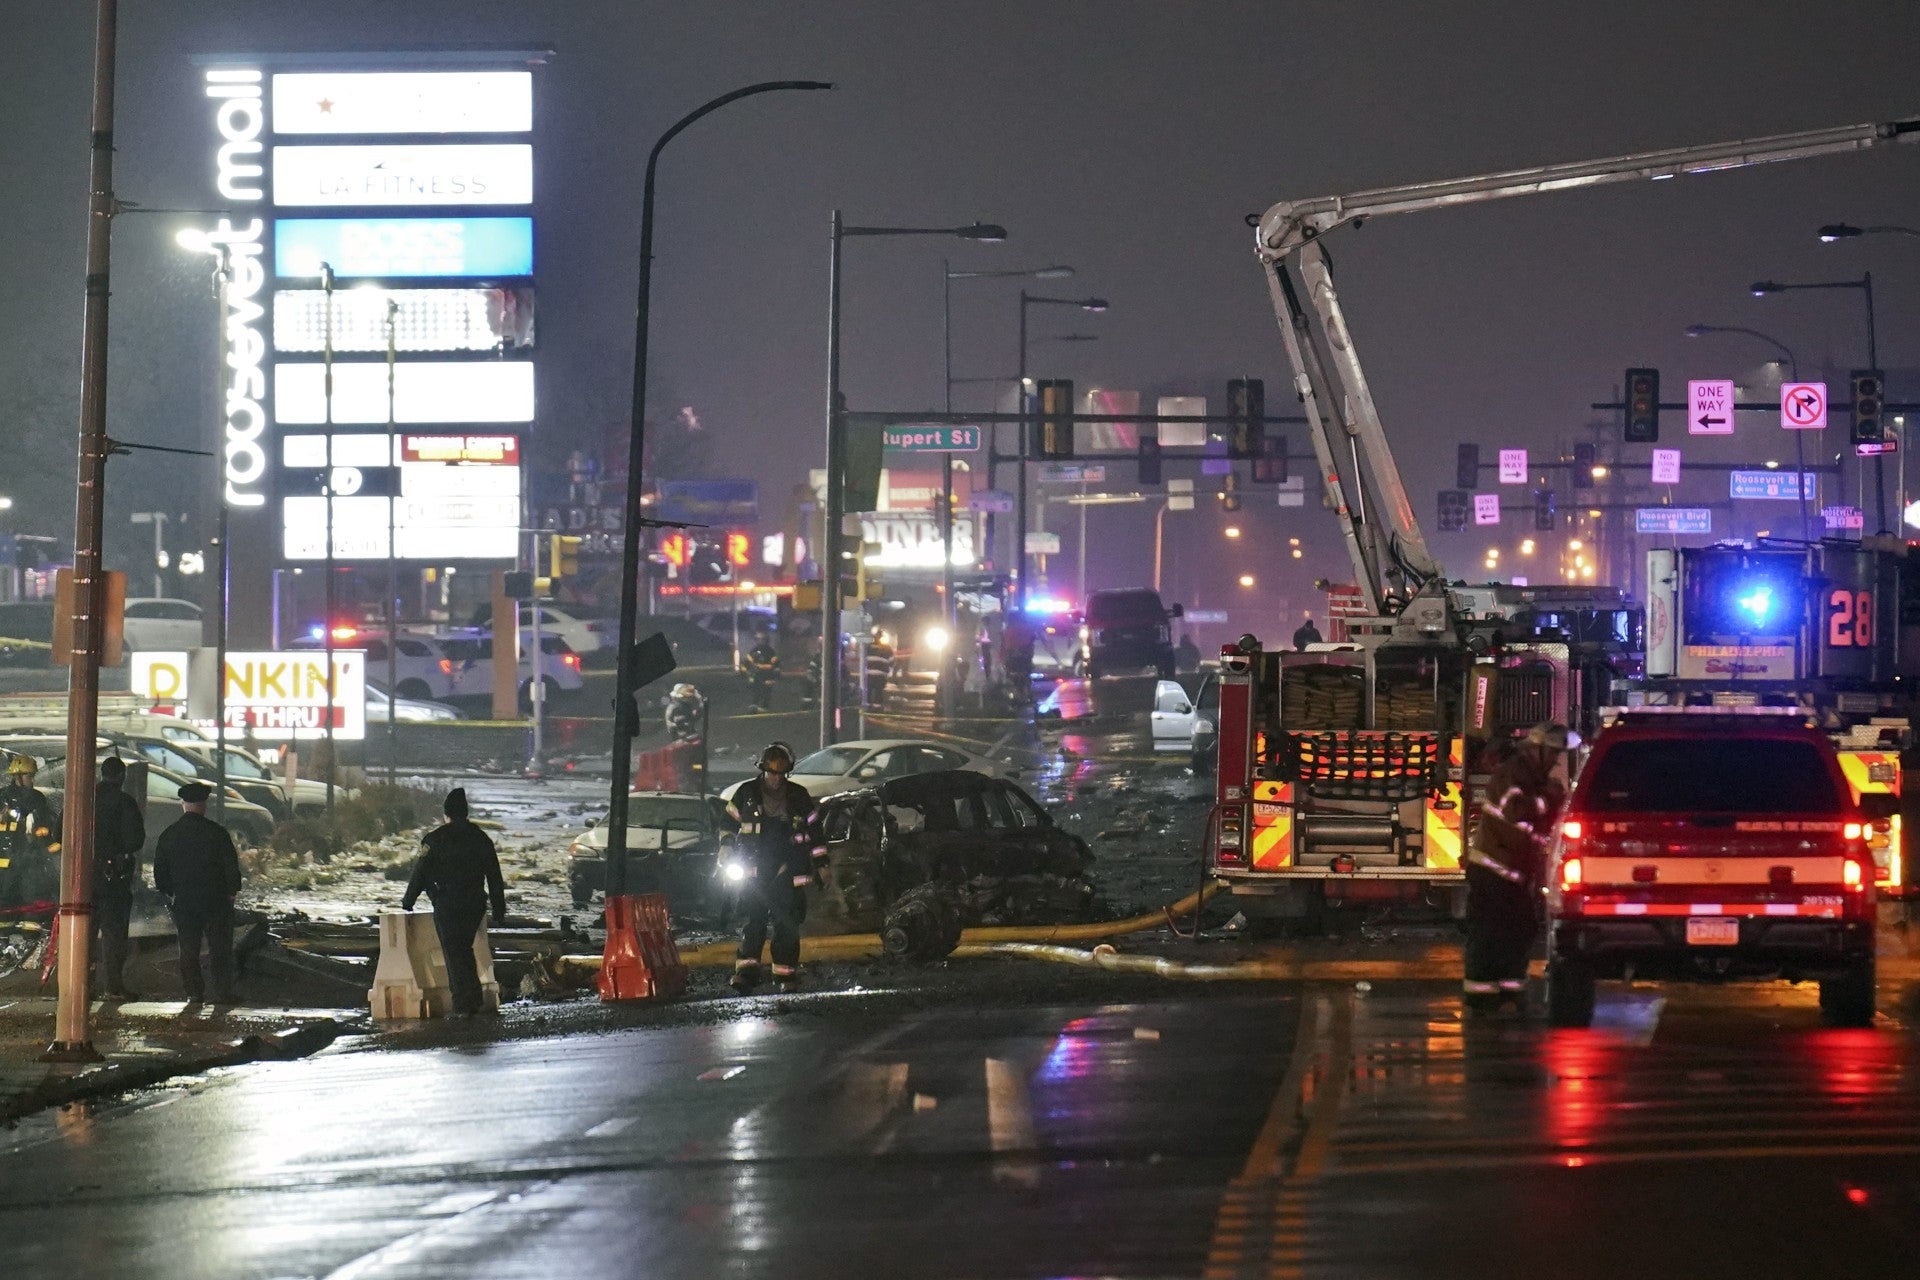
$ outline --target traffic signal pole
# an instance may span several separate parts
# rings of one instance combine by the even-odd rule
[[[105,466],[110,447],[106,427],[111,219],[115,203],[112,173],[117,0],[97,0],[83,327],[82,384],[78,448],[72,636],[66,774],[61,851],[55,1036],[44,1057],[58,1061],[97,1061],[89,1033],[94,817],[95,748],[105,597],[102,567]]]

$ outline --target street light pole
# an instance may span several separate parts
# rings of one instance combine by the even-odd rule
[[[659,137],[651,149],[645,169],[640,234],[628,466],[623,520],[622,573],[611,764],[610,804],[606,860],[607,896],[617,896],[624,888],[628,788],[632,764],[632,741],[638,727],[634,649],[637,641],[642,483],[652,249],[657,162],[663,149],[677,135],[699,119],[735,101],[773,91],[831,89],[830,83],[788,80],[756,83],[714,98],[678,120]]]
[[[387,625],[387,784],[392,787],[396,781],[397,724],[394,701],[396,697],[398,628],[397,577],[397,504],[401,495],[391,491],[387,496],[388,524],[388,576],[386,610]],[[397,303],[390,295],[385,300],[384,319],[387,365],[388,433],[389,463],[395,469],[389,474],[398,475],[400,458],[391,456],[400,450],[397,422],[396,378],[397,372]]]
[[[1878,371],[1876,319],[1871,276],[1869,271],[1859,279],[1788,284],[1763,280],[1750,285],[1750,293],[1759,298],[1782,292],[1804,290],[1855,289],[1862,291],[1866,313],[1868,357],[1868,368]],[[1884,454],[1875,454],[1874,461],[1875,499],[1877,532],[1888,532],[1885,496]],[[1906,228],[1884,228],[1905,232]]]
[[[325,507],[325,551],[323,603],[323,634],[326,692],[324,729],[327,752],[325,813],[330,823],[333,814],[336,766],[334,642],[335,608],[335,561],[334,480],[335,474],[333,400],[334,386],[334,271],[329,263],[321,263],[321,277],[325,306],[323,333],[323,388],[326,459],[322,490]]]
[[[71,654],[63,842],[60,864],[58,983],[55,1036],[45,1055],[56,1060],[97,1061],[88,1030],[92,921],[94,764],[105,593],[102,566],[105,465],[109,449],[106,419],[111,220],[114,203],[112,171],[117,0],[96,0],[82,367],[73,574],[74,615]]]
[[[1024,612],[1028,587],[1028,558],[1026,548],[1028,525],[1028,464],[1031,402],[1028,392],[1027,366],[1028,344],[1028,309],[1034,305],[1054,305],[1075,307],[1094,312],[1104,312],[1109,306],[1104,298],[1069,299],[1032,295],[1022,289],[1019,299],[1017,393],[1019,415],[1019,442],[1015,464],[1018,469],[1016,542],[1012,562],[1015,567],[1015,612]]]
[[[840,713],[841,606],[840,579],[845,511],[845,405],[840,383],[841,343],[841,282],[842,242],[846,237],[943,236],[993,243],[1006,239],[1006,229],[992,223],[954,227],[847,226],[839,209],[832,214],[829,267],[828,376],[826,417],[824,523],[818,560],[821,574],[821,611],[820,738],[823,748],[838,740]]]

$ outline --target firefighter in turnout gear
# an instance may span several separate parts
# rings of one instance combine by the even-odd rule
[[[34,787],[38,764],[32,756],[15,755],[7,765],[7,784],[0,792],[0,906],[17,906],[54,900],[59,894],[59,821],[48,799]]]
[[[1465,874],[1468,890],[1464,994],[1469,1009],[1493,1008],[1505,999],[1524,1004],[1525,979],[1533,942],[1547,844],[1566,797],[1566,787],[1554,769],[1566,752],[1580,745],[1578,736],[1562,725],[1542,723],[1530,731],[1522,743],[1494,769],[1476,825]]]
[[[785,743],[773,743],[760,754],[758,775],[738,787],[727,807],[728,842],[735,857],[744,865],[747,877],[742,890],[743,930],[731,984],[736,993],[749,994],[761,980],[761,952],[771,928],[772,975],[782,992],[799,989],[799,927],[805,915],[804,889],[817,878],[825,880],[827,853],[814,834],[815,802],[806,789],[789,780],[795,757]]]

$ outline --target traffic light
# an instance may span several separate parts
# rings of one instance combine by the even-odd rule
[[[1285,484],[1289,478],[1289,458],[1285,439],[1269,443],[1272,450],[1252,460],[1252,480],[1257,483],[1268,484]]]
[[[576,535],[556,535],[550,539],[550,576],[556,580],[574,577],[579,573],[578,557],[583,539]]]
[[[1143,486],[1160,486],[1163,482],[1160,443],[1157,437],[1142,434],[1138,442],[1138,483]]]
[[[1036,385],[1039,419],[1037,424],[1034,456],[1042,460],[1071,460],[1074,456],[1074,425],[1073,418],[1074,384],[1069,380],[1042,380]]]
[[[1233,379],[1227,383],[1227,412],[1229,420],[1227,435],[1228,457],[1236,459],[1258,458],[1265,453],[1264,408],[1264,382],[1259,379]]]
[[[1597,464],[1597,454],[1594,444],[1574,444],[1570,486],[1574,489],[1591,489],[1594,485],[1594,471]]]
[[[1479,462],[1479,445],[1471,443],[1463,443],[1457,447],[1456,474],[1456,485],[1458,489],[1470,491],[1478,488]]]
[[[1874,446],[1867,452],[1876,452],[1885,439],[1883,408],[1883,376],[1878,370],[1853,370],[1850,376],[1853,406],[1849,437],[1858,452],[1862,446]]]
[[[1440,490],[1438,496],[1438,524],[1440,532],[1459,532],[1467,528],[1469,509],[1468,493],[1462,490]]]
[[[1537,532],[1553,532],[1556,527],[1556,502],[1554,490],[1536,490],[1534,495],[1535,499],[1534,512],[1534,526]]]
[[[1629,443],[1656,443],[1659,438],[1659,370],[1647,368],[1631,368],[1626,371],[1626,398],[1624,440]]]
[[[1222,511],[1233,512],[1240,510],[1241,500],[1239,492],[1238,475],[1230,470],[1222,479],[1222,489],[1220,495]]]

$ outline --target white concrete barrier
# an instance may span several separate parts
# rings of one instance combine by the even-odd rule
[[[382,911],[379,922],[380,950],[370,1000],[373,1018],[380,1021],[445,1017],[452,1009],[446,966],[431,911]],[[484,919],[473,943],[484,1008],[498,1009],[500,998]]]

